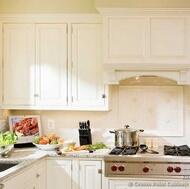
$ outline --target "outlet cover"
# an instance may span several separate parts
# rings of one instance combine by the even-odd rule
[[[54,119],[48,119],[48,129],[51,129],[49,130],[54,129],[55,129],[55,123]]]

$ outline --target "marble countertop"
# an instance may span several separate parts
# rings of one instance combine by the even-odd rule
[[[68,152],[64,153],[60,155],[59,155],[54,151],[47,151],[41,150],[35,147],[31,147],[33,148],[14,148],[12,153],[7,157],[0,157],[0,163],[7,163],[9,162],[18,163],[18,165],[12,167],[4,171],[0,172],[0,182],[13,176],[27,168],[29,167],[27,166],[31,166],[41,160],[48,158],[56,158],[54,157],[61,158],[102,158],[108,153],[109,149],[107,149],[97,150],[92,153],[87,152],[89,151],[82,150],[84,151]]]

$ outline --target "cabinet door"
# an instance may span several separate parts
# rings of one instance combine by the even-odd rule
[[[103,106],[106,100],[101,96],[105,93],[104,88],[103,81],[102,58],[102,24],[72,24],[73,31],[72,36],[72,60],[73,64],[72,71],[72,106],[75,107],[82,107],[80,108],[86,107],[90,109],[90,107],[94,107]]]
[[[30,24],[4,24],[4,66],[3,89],[3,105],[33,105],[34,103],[34,76],[35,72],[34,49],[34,25]]]
[[[79,181],[80,189],[101,189],[102,179],[101,180],[102,176],[101,171],[102,167],[101,165],[101,161],[80,161],[80,166]]]
[[[34,171],[34,167],[32,167],[27,170],[11,178],[3,183],[4,184],[4,188],[2,189],[35,189],[36,187],[35,176]]]
[[[36,98],[37,105],[47,105],[62,106],[67,105],[67,24],[36,24],[36,52],[37,74],[36,78],[37,86],[37,100]]]
[[[47,160],[47,189],[71,189],[72,178],[71,171],[71,160]]]
[[[136,18],[127,17],[117,18],[112,17],[107,20],[106,21],[106,26],[104,35],[105,39],[105,47],[104,51],[105,55],[104,59],[105,63],[117,63],[115,64],[124,63],[143,62],[146,60],[147,56],[147,43],[147,20],[148,19],[135,17]]]
[[[36,188],[34,189],[47,189],[46,184],[46,161],[43,161],[36,165],[35,169],[36,173],[35,171],[36,181]]]

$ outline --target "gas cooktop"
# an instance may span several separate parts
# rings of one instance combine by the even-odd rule
[[[186,145],[176,146],[172,146],[164,145],[164,155],[179,156],[190,156],[190,148]]]
[[[109,153],[111,155],[135,155],[137,153],[138,149],[138,147],[134,146],[130,147],[116,147],[112,149]]]

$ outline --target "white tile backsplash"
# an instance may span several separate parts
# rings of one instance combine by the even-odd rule
[[[144,126],[145,121],[140,122],[140,118],[143,120],[144,113],[141,112],[143,106],[146,107],[146,105],[139,101],[139,100],[142,95],[146,95],[146,92],[144,91],[138,94],[138,98],[132,100],[138,100],[136,107],[125,113],[125,106],[123,106],[123,111],[119,106],[119,101],[124,104],[129,103],[127,106],[132,107],[132,103],[124,96],[119,98],[119,86],[117,85],[111,87],[112,98],[111,101],[112,106],[112,110],[107,112],[77,111],[29,111],[11,111],[12,115],[32,115],[36,114],[41,116],[42,128],[43,134],[48,134],[51,132],[55,133],[66,139],[75,139],[78,145],[78,136],[78,127],[79,121],[84,121],[91,120],[92,138],[92,142],[104,142],[110,146],[114,146],[114,134],[109,133],[109,131],[120,128],[127,124],[131,125],[133,128],[135,121],[139,122],[142,129],[146,127],[145,132],[146,134],[146,130],[154,130],[159,128],[154,123],[158,111],[155,108],[154,90],[152,89],[149,90],[149,97],[145,97],[149,99],[146,115],[146,121],[148,118],[149,124]],[[184,131],[183,136],[165,136],[166,137],[152,135],[152,133],[148,133],[148,136],[141,135],[140,140],[142,143],[145,142],[147,137],[152,138],[158,138],[158,145],[169,144],[176,144],[174,145],[186,144],[190,145],[190,139],[189,141],[190,133],[190,100],[189,96],[190,92],[190,88],[186,85],[183,89],[183,110],[179,111],[183,113],[183,125],[179,125],[179,128],[176,128],[176,123],[175,125],[176,117],[174,116],[174,121],[170,118],[171,121],[169,127],[171,131],[175,135],[176,132],[172,131],[183,129]],[[55,130],[48,130],[47,125],[47,119],[55,119]],[[121,118],[120,114],[124,114],[129,117],[125,121],[121,122],[120,118]],[[172,112],[176,105],[174,100],[170,102],[174,103],[171,105],[172,109],[166,110]],[[174,114],[173,113],[168,117],[172,117]],[[175,99],[179,98],[173,97]],[[163,95],[162,93],[159,94]],[[167,124],[167,118],[166,121]]]

